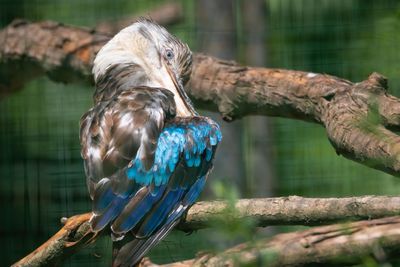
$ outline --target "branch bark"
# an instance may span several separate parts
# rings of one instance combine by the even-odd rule
[[[65,224],[57,233],[35,250],[31,253],[14,264],[12,266],[57,266],[66,258],[73,254],[78,250],[84,247],[91,238],[95,238],[94,234],[90,231],[90,227],[88,221],[91,217],[91,213],[87,213],[70,217],[65,223]]]
[[[241,244],[223,252],[215,254],[209,253],[197,256],[195,259],[163,265],[157,265],[152,263],[148,260],[143,262],[142,266],[151,267],[161,266],[166,267],[206,266],[210,267],[217,266],[267,266],[271,267],[280,266],[345,266],[364,263],[372,258],[378,262],[385,262],[389,259],[398,259],[400,256],[400,216],[386,218],[347,224],[339,224],[321,227],[317,227],[309,230],[277,235],[269,239]]]
[[[105,21],[100,23],[96,25],[95,30],[99,32],[112,33],[117,33],[121,29],[128,26],[134,22],[140,17],[148,17],[159,24],[164,26],[168,26],[180,22],[183,18],[183,10],[181,5],[177,3],[169,2],[147,12],[134,16],[127,17],[113,21]]]
[[[378,218],[400,214],[400,197],[384,197],[372,196],[341,198],[304,198],[296,196],[291,197],[256,199],[247,199],[239,200],[233,205],[223,201],[200,202],[191,207],[186,216],[178,226],[178,229],[186,232],[200,229],[217,224],[220,220],[227,221],[250,219],[254,220],[256,226],[264,227],[270,225],[288,225],[292,224],[305,225],[316,225],[355,220]],[[42,245],[30,254],[13,265],[16,266],[53,266],[83,247],[90,242],[94,242],[96,237],[90,230],[88,222],[91,214],[87,213],[74,216],[68,219],[62,229]]]
[[[400,128],[400,100],[387,93],[387,79],[376,73],[371,74],[366,81],[355,83],[329,75],[286,70],[248,67],[200,54],[195,54],[193,72],[187,88],[198,107],[219,112],[228,121],[251,115],[277,116],[298,119],[318,123],[325,127],[329,139],[337,153],[353,160],[396,176],[400,176],[400,137],[391,130]],[[57,82],[84,82],[89,85],[92,81],[91,65],[97,51],[110,39],[110,35],[87,29],[68,26],[53,22],[44,22],[32,23],[25,21],[16,21],[0,32],[0,96],[6,95],[20,88],[27,82],[37,77],[44,75]]]

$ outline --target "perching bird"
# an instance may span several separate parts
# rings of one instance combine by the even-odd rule
[[[84,162],[90,196],[93,201],[93,213],[90,222],[93,231],[97,232],[106,227],[111,227],[112,237],[115,243],[113,254],[113,266],[132,266],[138,263],[147,252],[164,238],[179,221],[182,216],[196,200],[202,190],[211,168],[216,148],[221,139],[219,127],[215,122],[206,117],[199,116],[183,88],[191,75],[192,55],[188,46],[169,33],[162,27],[147,19],[142,19],[117,33],[98,53],[94,62],[93,71],[96,87],[94,95],[94,107],[82,116],[80,128],[81,152]]]

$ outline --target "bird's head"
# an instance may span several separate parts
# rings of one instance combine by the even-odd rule
[[[118,91],[131,88],[137,86],[159,87],[167,89],[174,93],[178,116],[190,116],[195,114],[192,104],[183,87],[189,79],[191,73],[192,63],[192,54],[188,46],[162,27],[150,20],[146,19],[140,19],[140,20],[122,30],[111,39],[98,53],[94,61],[93,72],[96,85],[95,101],[106,99],[114,94]]]

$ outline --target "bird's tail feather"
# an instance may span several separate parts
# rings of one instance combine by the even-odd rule
[[[134,237],[134,235],[126,235],[124,239],[113,243],[113,267],[127,267],[136,266],[147,252],[161,241],[174,227],[180,220],[175,220],[166,225],[161,228],[148,239],[139,239]]]

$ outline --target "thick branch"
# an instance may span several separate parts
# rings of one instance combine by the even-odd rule
[[[187,87],[191,96],[199,107],[220,112],[227,121],[250,115],[262,115],[294,118],[319,123],[325,127],[329,139],[337,152],[348,158],[396,176],[400,176],[400,137],[388,129],[400,128],[400,100],[387,93],[387,81],[383,76],[374,73],[365,81],[354,84],[348,81],[328,75],[286,70],[247,67],[195,53],[192,77]],[[17,21],[0,31],[0,91],[2,96],[12,92],[33,78],[46,74],[53,80],[64,82],[83,81],[87,83],[92,81],[90,70],[95,54],[111,35],[51,22],[33,23]]]
[[[231,220],[253,219],[258,226],[298,224],[303,225],[311,225],[324,224],[342,221],[376,218],[400,214],[400,197],[383,197],[371,196],[344,198],[336,198],[316,199],[293,196],[293,197],[256,199],[248,199],[240,200],[232,207],[227,203],[222,201],[200,202],[191,207],[186,217],[178,227],[179,230],[188,231],[197,230],[218,223],[221,219],[225,222]],[[53,265],[81,248],[90,241],[94,241],[96,237],[90,231],[88,223],[90,213],[70,217],[63,228],[45,243],[33,252],[15,264],[15,266],[38,266]]]
[[[304,225],[309,226],[336,223],[346,221],[378,218],[396,215],[400,215],[400,197],[369,196],[341,198],[305,198],[297,196],[291,196],[289,197],[250,199],[244,199],[237,201],[233,207],[223,201],[215,201],[199,202],[194,205],[188,212],[185,220],[180,223],[179,229],[190,231],[200,229],[211,226],[219,221],[236,220],[240,221],[243,219],[249,218],[255,221],[256,226],[263,227],[274,225]]]
[[[170,2],[160,6],[147,12],[134,16],[123,18],[116,21],[105,21],[98,24],[95,29],[99,32],[112,33],[116,33],[121,29],[131,24],[137,20],[141,16],[150,18],[154,21],[161,25],[166,26],[171,25],[177,23],[183,19],[183,10],[181,5],[177,3]]]
[[[208,267],[219,266],[267,266],[271,267],[278,266],[320,266],[344,266],[364,263],[372,258],[379,262],[385,262],[389,259],[396,259],[400,258],[400,216],[359,222],[347,224],[340,224],[314,228],[309,230],[277,235],[270,239],[242,244],[221,253],[200,255],[195,259],[186,261],[163,265],[165,267],[208,266]],[[152,267],[161,266],[144,261],[143,266]]]

